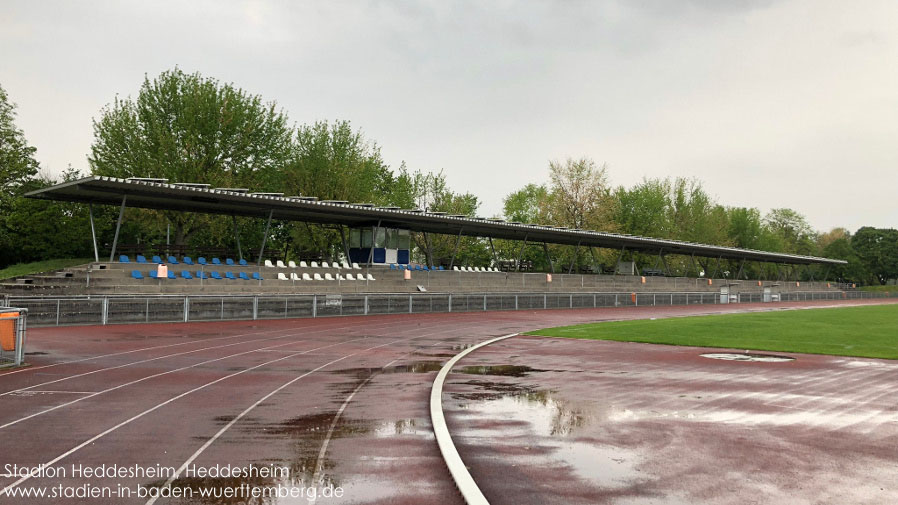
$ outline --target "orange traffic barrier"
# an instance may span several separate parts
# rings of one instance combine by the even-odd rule
[[[637,299],[637,295],[634,291],[634,293],[631,293],[631,299],[632,303],[636,304]]]
[[[16,347],[15,320],[20,314],[17,312],[9,312],[7,313],[0,313],[0,348],[5,351],[14,351]]]

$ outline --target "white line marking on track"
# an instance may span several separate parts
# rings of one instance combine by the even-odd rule
[[[44,464],[44,468],[52,465],[105,436],[132,422],[141,418],[179,399],[222,381],[279,361],[325,348],[367,338],[361,337],[350,340],[316,348],[271,360],[239,371],[206,383],[202,385],[175,396],[137,414],[94,436]],[[8,495],[9,491],[31,478],[29,474],[6,486],[0,492],[0,496]],[[301,376],[303,377],[325,366],[316,369]],[[348,355],[335,361],[339,361],[352,355]],[[262,403],[265,398],[256,403]],[[298,378],[291,381],[295,382]]]
[[[429,335],[420,335],[422,336],[405,339],[400,339],[352,353],[331,361],[327,363],[294,378],[278,387],[262,397],[243,411],[224,426],[187,459],[165,483],[160,488],[164,488],[171,485],[180,475],[186,468],[231,427],[262,403],[272,396],[301,379],[310,375],[326,367],[358,354],[399,342],[407,342],[418,338],[422,338]],[[155,496],[146,502],[146,505],[153,505],[159,497]]]

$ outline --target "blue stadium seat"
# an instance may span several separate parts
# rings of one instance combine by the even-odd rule
[[[188,265],[192,265],[194,264],[192,258],[188,256],[183,256],[182,261],[184,264]]]
[[[147,262],[146,258],[142,255],[137,255],[136,258],[136,262],[140,264],[146,264]]]
[[[156,270],[150,270],[148,273],[149,277],[153,279],[158,279],[157,272]]]
[[[215,265],[221,265],[221,262],[219,258],[215,257],[213,257],[212,260],[212,264]]]
[[[173,256],[169,255],[167,259],[170,264],[177,264],[179,263],[177,259]]]
[[[212,271],[210,275],[212,279],[216,279],[221,280],[222,278],[218,271]]]
[[[196,278],[203,279],[207,279],[210,277],[203,271],[197,271],[195,275]]]
[[[126,255],[120,255],[119,260],[122,263],[130,263],[129,257]]]
[[[422,266],[420,264],[416,264],[415,266],[415,270],[417,271],[421,271],[422,270]]]
[[[238,263],[242,266],[247,266],[248,264],[248,262],[244,259],[241,258]]]
[[[192,279],[193,277],[190,273],[190,272],[186,270],[182,270],[181,273],[181,277],[185,279]]]
[[[226,259],[226,264],[229,265],[235,265],[235,263],[233,259],[229,258]]]
[[[206,258],[204,257],[198,257],[197,262],[197,264],[202,265],[206,265],[207,263]]]
[[[177,279],[177,277],[173,271],[168,271],[168,278],[171,279]]]
[[[444,271],[445,270],[443,266],[441,266],[443,265],[439,266],[439,270],[442,271]]]
[[[258,272],[254,272],[252,275],[252,279],[262,281],[263,279],[259,273]]]
[[[391,263],[389,268],[391,269],[389,270],[397,270],[397,265]]]
[[[137,279],[144,279],[144,277],[139,270],[132,270],[131,275],[132,278]]]
[[[155,254],[152,258],[152,262],[158,264],[163,263],[163,262],[160,256],[156,255]]]
[[[226,272],[225,276],[227,279],[236,280],[237,278],[232,272],[228,271],[229,272]]]
[[[243,280],[250,280],[250,279],[246,272],[239,272],[239,278]]]

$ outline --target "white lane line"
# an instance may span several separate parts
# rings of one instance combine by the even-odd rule
[[[308,376],[326,367],[353,356],[375,349],[383,347],[399,342],[406,342],[434,334],[434,333],[406,339],[399,339],[355,352],[329,362],[301,375],[294,378],[283,384],[259,399],[224,426],[187,459],[171,477],[160,487],[164,488],[171,485],[190,464],[229,429],[241,419],[247,415],[259,405],[282,390],[303,378]],[[147,501],[145,505],[153,505],[158,498],[158,494]]]
[[[80,391],[73,391],[51,390],[30,390],[20,395],[22,396],[27,396],[33,394],[45,393],[60,394],[83,394],[85,395],[97,393],[93,391],[88,392]]]
[[[433,428],[440,451],[457,487],[468,505],[490,505],[480,490],[461,458],[453,442],[446,423],[442,407],[442,391],[445,380],[454,365],[461,359],[473,351],[496,342],[516,336],[518,333],[511,334],[491,339],[464,350],[452,358],[442,367],[433,384],[430,399],[430,410]]]
[[[262,338],[216,346],[212,346],[181,352],[146,359],[94,370],[32,385],[25,387],[0,393],[0,397],[12,394],[19,393],[43,386],[107,371],[125,368],[136,365],[156,361],[162,359],[186,355],[207,350],[218,349],[251,343],[288,338],[297,334],[295,332],[290,334],[276,337]],[[280,331],[291,331],[289,330],[277,330]]]
[[[239,334],[230,336],[218,337],[198,341],[182,342],[158,346],[154,346],[126,351],[95,356],[45,365],[39,366],[33,366],[11,371],[4,373],[0,373],[0,378],[18,373],[43,369],[67,364],[78,363],[91,360],[122,355],[151,350],[194,344],[201,344],[207,342],[256,335],[271,333],[277,331],[290,331],[290,327],[286,329],[269,330]]]
[[[262,363],[219,378],[175,396],[139,413],[92,437],[53,459],[43,464],[44,467],[49,467],[85,447],[92,444],[101,438],[165,406],[191,394],[228,379],[262,367],[270,364],[322,349],[366,338],[362,337],[320,347],[299,352]],[[8,496],[9,491],[31,478],[30,473],[0,490],[0,496]]]
[[[0,430],[22,422],[97,396],[158,377],[170,374],[238,356],[254,353],[261,349],[252,349],[243,352],[212,359],[207,360],[183,367],[162,372],[111,387],[43,410],[4,424],[0,425]],[[292,341],[285,343],[272,346],[268,348],[279,347],[296,344],[298,342]],[[346,342],[363,339],[367,337],[361,337]],[[338,344],[333,344],[325,347],[329,347]],[[298,333],[292,336],[301,335]]]

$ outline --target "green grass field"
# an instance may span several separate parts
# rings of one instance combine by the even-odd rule
[[[94,260],[87,258],[79,258],[75,259],[58,259],[29,263],[23,263],[12,265],[0,270],[0,280],[9,279],[20,276],[53,271],[73,266],[86,264]]]
[[[898,359],[898,304],[821,309],[791,310],[768,312],[701,316],[599,323],[542,329],[527,334],[545,336],[652,343],[674,345],[804,353]]]

